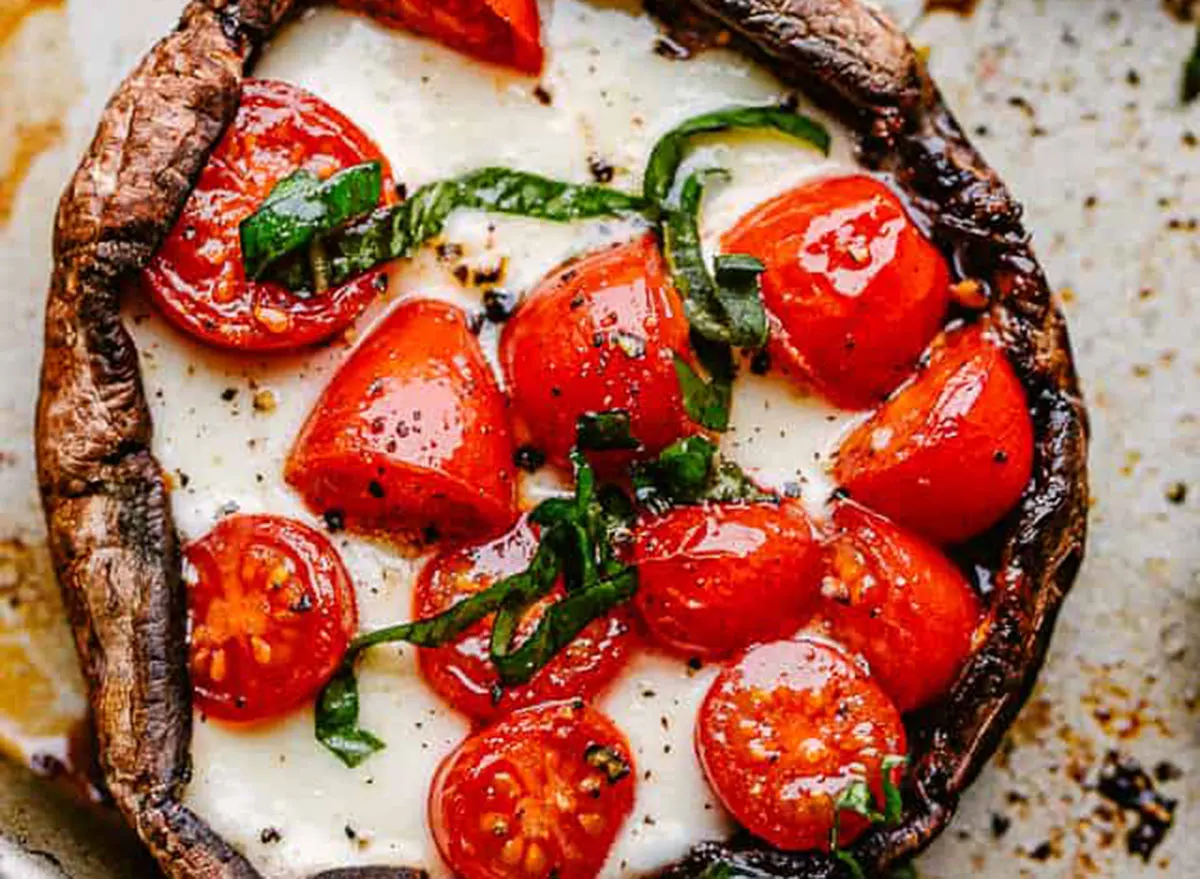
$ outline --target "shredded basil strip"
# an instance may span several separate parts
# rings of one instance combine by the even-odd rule
[[[1200,27],[1197,27],[1196,41],[1189,57],[1184,66],[1184,75],[1182,85],[1182,99],[1185,104],[1193,102],[1200,97]]]
[[[309,248],[319,236],[370,212],[378,204],[382,190],[382,167],[377,160],[343,169],[324,181],[305,169],[298,171],[278,183],[256,212],[241,222],[239,229],[243,260],[247,277],[258,281],[272,263],[291,253]]]
[[[359,698],[352,657],[348,656],[345,662],[322,691],[318,699],[315,712],[315,737],[348,767],[353,768],[372,754],[386,746],[381,740],[358,726]]]
[[[441,234],[450,215],[457,209],[472,209],[560,222],[640,214],[645,206],[642,198],[602,186],[570,184],[531,173],[499,167],[489,167],[421,187],[410,198],[400,204],[377,210],[367,217],[323,238],[323,253],[318,262],[295,262],[272,273],[270,278],[294,290],[311,289],[314,276],[323,273],[333,287],[383,263],[412,255],[420,246]]]
[[[673,506],[706,503],[756,503],[777,501],[775,496],[762,490],[734,463],[723,459],[712,442],[703,436],[691,436],[677,441],[662,451],[656,460],[637,463],[631,472],[636,501],[652,513],[661,514]]]
[[[733,357],[730,346],[719,343],[713,343],[693,332],[691,336],[691,344],[699,361],[709,373],[711,379],[705,380],[684,357],[676,355],[674,359],[675,369],[681,388],[685,410],[691,420],[703,427],[722,432],[728,429],[735,372]]]
[[[882,761],[881,770],[884,801],[882,805],[876,803],[873,792],[865,779],[856,779],[850,782],[834,800],[834,820],[830,835],[830,853],[846,866],[854,879],[866,879],[866,875],[854,854],[840,847],[841,813],[851,812],[860,816],[872,824],[895,825],[901,820],[903,809],[902,793],[892,778],[894,768],[907,765],[908,757],[901,755],[886,755]]]
[[[647,204],[658,207],[665,203],[674,185],[678,170],[686,155],[691,140],[696,136],[735,130],[775,130],[810,144],[823,154],[828,154],[831,142],[829,131],[819,122],[785,107],[773,106],[735,108],[703,114],[687,120],[663,136],[653,148],[644,176],[643,193]]]
[[[627,450],[639,450],[642,444],[632,435],[631,418],[629,411],[616,409],[582,414],[577,420],[578,449],[590,451]]]

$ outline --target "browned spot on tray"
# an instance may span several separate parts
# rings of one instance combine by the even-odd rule
[[[1052,728],[1054,721],[1054,709],[1050,700],[1044,697],[1036,697],[1027,704],[1010,730],[1010,737],[1014,745],[1018,747],[1042,741],[1044,734]]]
[[[15,146],[8,165],[0,170],[0,226],[6,225],[11,216],[14,203],[21,186],[26,178],[34,160],[43,152],[55,144],[62,137],[62,126],[56,119],[45,123],[18,126],[15,132]]]
[[[1173,732],[1164,719],[1154,711],[1150,700],[1143,696],[1132,693],[1128,688],[1101,675],[1092,680],[1088,691],[1081,698],[1081,704],[1090,710],[1105,733],[1116,740],[1125,741],[1136,739],[1148,729],[1152,729],[1165,738],[1173,737]]]
[[[967,16],[973,13],[978,4],[978,0],[925,0],[925,11],[945,10],[954,12],[962,15]]]
[[[13,35],[27,16],[40,9],[64,6],[64,0],[0,0],[0,48]]]

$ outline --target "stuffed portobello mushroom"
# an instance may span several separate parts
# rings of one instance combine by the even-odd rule
[[[339,11],[286,0],[195,0],[115,93],[58,210],[37,429],[40,483],[53,553],[89,689],[101,767],[114,802],[170,877],[739,877],[879,875],[923,850],[946,825],[1032,688],[1086,540],[1087,424],[1064,322],[1031,249],[1018,204],[964,135],[904,34],[860,0],[663,0],[642,6],[574,0],[342,0]]]

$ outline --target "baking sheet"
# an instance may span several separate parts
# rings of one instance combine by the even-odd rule
[[[1194,343],[1200,329],[1200,104],[1180,107],[1178,78],[1196,29],[1176,22],[1156,0],[983,0],[972,15],[921,14],[918,0],[891,3],[929,54],[933,71],[966,128],[1024,203],[1040,256],[1067,312],[1093,421],[1092,469],[1094,502],[1089,552],[1075,591],[1066,604],[1042,681],[996,759],[964,799],[959,817],[918,866],[924,878],[1200,876],[1200,356]],[[79,685],[40,559],[42,534],[30,442],[53,205],[88,138],[104,100],[142,51],[170,27],[181,4],[173,0],[0,0],[0,426],[0,666],[11,671],[11,598],[45,596],[46,627],[22,643],[64,717],[78,711]],[[56,858],[69,875],[88,879],[150,875],[150,867],[112,822],[12,765],[0,767],[0,834]],[[1160,793],[1178,801],[1175,827],[1148,861],[1129,855],[1124,838],[1133,820],[1094,790],[1100,767],[1110,749],[1126,753],[1163,777]],[[0,740],[22,726],[22,706],[0,702]],[[10,849],[0,843],[0,876],[19,875]]]

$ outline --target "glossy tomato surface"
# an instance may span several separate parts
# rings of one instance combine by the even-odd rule
[[[897,196],[880,181],[864,175],[822,179],[801,185],[759,206],[740,220],[722,239],[725,253],[751,253],[767,265],[761,281],[764,302],[773,319],[772,346],[775,361],[809,383],[830,400],[849,409],[873,406],[904,380],[942,324],[949,302],[949,274],[944,258],[913,223]]]
[[[659,644],[686,656],[714,657],[731,654],[754,642],[788,636],[800,629],[816,607],[820,591],[821,555],[808,519],[797,503],[782,504],[681,506],[638,525],[633,556],[640,580],[635,603],[651,634]]]
[[[854,781],[867,780],[878,802],[883,802],[882,761],[886,756],[906,754],[906,739],[899,712],[884,693],[856,663],[836,645],[819,640],[805,638],[756,646],[719,674],[702,705],[697,724],[697,749],[704,771],[724,805],[744,828],[782,850],[828,849],[836,798]],[[842,812],[839,841],[844,844],[859,836],[867,824],[856,815]]]
[[[285,476],[316,512],[341,511],[348,526],[361,531],[382,531],[412,536],[430,532],[455,537],[491,536],[507,530],[517,518],[513,452],[506,402],[460,308],[423,299],[400,304],[343,364],[312,411],[288,459]]]
[[[356,126],[324,101],[288,83],[266,80],[246,80],[236,117],[212,154],[176,224],[143,274],[143,286],[163,314],[178,328],[206,344],[247,351],[274,351],[301,348],[328,338],[346,328],[386,284],[383,272],[371,272],[322,293],[301,296],[273,283],[248,281],[243,270],[238,224],[256,211],[277,183],[302,168],[324,177],[351,166],[374,160],[384,162],[384,198],[391,198],[390,172],[378,148]]]
[[[449,46],[484,60],[514,68],[525,73],[536,74],[542,69],[543,57],[537,0],[338,0],[339,5],[364,12],[391,26],[411,30],[438,40]]]
[[[556,876],[562,879],[592,879],[599,873],[619,831],[633,807],[637,776],[627,739],[605,715],[578,702],[563,702],[522,709],[473,735],[443,762],[434,779],[430,799],[430,826],[439,849],[455,875],[463,879],[520,879]]]
[[[850,434],[839,449],[835,469],[836,479],[856,500],[937,543],[956,543],[989,529],[1017,503],[1031,476],[1033,452],[1033,428],[1024,390],[998,342],[979,324],[949,332],[932,350],[929,366]]]
[[[929,704],[948,691],[971,652],[973,635],[982,615],[979,600],[962,574],[937,548],[879,515],[845,502],[834,511],[832,533],[828,540],[823,612],[830,621],[833,638],[868,659],[872,675],[903,713]]]
[[[268,515],[237,515],[222,519],[212,531],[185,548],[184,578],[188,591],[190,635],[190,667],[196,705],[207,715],[225,720],[255,721],[280,715],[313,698],[336,670],[357,627],[357,609],[352,583],[335,549],[321,533],[297,521]]]
[[[689,357],[688,326],[678,295],[667,279],[665,265],[652,236],[586,256],[559,269],[539,283],[506,326],[501,343],[501,362],[511,391],[520,437],[545,453],[552,462],[564,467],[575,440],[577,420],[581,414],[617,409],[629,412],[632,433],[648,454],[658,452],[690,429],[674,364],[676,353]],[[628,454],[608,452],[596,457],[598,462],[616,467],[630,459]]]
[[[451,645],[419,649],[420,668],[427,682],[451,705],[476,720],[486,720],[528,705],[574,697],[588,698],[601,690],[625,666],[634,638],[628,610],[622,608],[594,621],[526,683],[500,689],[498,676],[490,658],[491,617],[479,623]],[[527,567],[537,546],[533,527],[522,521],[513,531],[489,543],[446,551],[434,557],[424,568],[414,594],[414,618],[428,618]],[[561,583],[527,613],[517,635],[517,644],[530,635],[548,607],[566,595]]]

